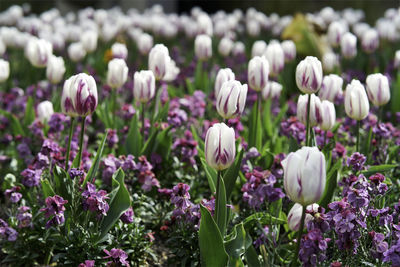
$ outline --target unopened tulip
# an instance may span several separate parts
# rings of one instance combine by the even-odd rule
[[[233,128],[229,127],[223,123],[217,123],[208,129],[205,140],[205,157],[208,164],[215,169],[220,171],[228,168],[234,162],[235,156],[235,133]]]
[[[303,206],[298,203],[295,203],[293,207],[290,210],[287,217],[289,229],[293,231],[298,231],[301,223],[302,212],[303,210]],[[319,204],[311,204],[306,207],[306,211],[311,212],[315,211],[314,212],[318,211]],[[307,225],[307,223],[313,220],[313,216],[311,214],[307,213],[306,214],[304,225]]]
[[[344,58],[349,59],[350,59],[354,58],[357,54],[357,37],[351,33],[349,32],[348,32],[344,34],[341,40],[341,52]]]
[[[320,89],[322,82],[323,75],[321,63],[316,57],[308,56],[298,64],[296,70],[296,83],[298,87],[303,93],[308,94],[316,93]]]
[[[285,62],[289,62],[295,59],[296,57],[296,46],[294,42],[290,40],[286,40],[282,42],[281,45],[284,52]]]
[[[379,46],[379,37],[378,33],[375,29],[371,28],[364,32],[362,38],[361,43],[362,47],[365,52],[370,53],[374,52]]]
[[[284,63],[285,59],[284,52],[279,42],[273,41],[267,46],[265,53],[264,54],[269,63],[270,71],[270,75],[272,76],[276,76],[282,71],[284,67]]]
[[[216,107],[218,112],[222,117],[226,119],[230,119],[235,117],[239,115],[243,112],[245,106],[248,88],[246,83],[242,85],[239,81],[234,80],[230,80],[225,82],[222,86],[217,97],[216,102]]]
[[[97,86],[95,81],[93,77],[84,73],[80,73],[71,77],[65,81],[62,94],[61,100],[61,104],[62,112],[68,115],[73,117],[78,116],[84,117],[94,112],[97,106],[98,98],[97,90]]]
[[[213,23],[211,19],[208,14],[204,13],[201,13],[197,18],[197,26],[198,34],[205,34],[211,36],[213,35]]]
[[[47,79],[53,84],[56,84],[60,82],[63,78],[65,71],[66,71],[64,61],[62,57],[57,57],[53,55],[49,58],[49,60],[46,69],[46,75]]]
[[[149,68],[153,72],[156,79],[159,80],[163,79],[166,73],[166,69],[170,60],[171,60],[169,54],[168,48],[162,44],[156,44],[151,50],[149,54],[149,58],[148,62]]]
[[[252,57],[258,56],[262,56],[264,54],[267,47],[267,44],[262,40],[257,40],[259,41],[255,41],[252,47],[251,53]]]
[[[107,83],[108,85],[113,88],[121,88],[126,81],[128,76],[128,68],[124,60],[119,58],[115,58],[108,62]]]
[[[325,189],[326,177],[325,158],[323,153],[319,151],[317,147],[302,147],[301,149],[291,153],[281,162],[284,173],[284,186],[286,193],[291,200],[304,206],[309,205],[313,203],[317,203],[320,199]]]
[[[223,37],[219,43],[218,47],[218,51],[221,55],[225,57],[229,55],[232,49],[234,44],[232,40],[226,37]]]
[[[49,59],[53,52],[52,45],[51,43],[43,39],[31,38],[28,43],[25,49],[25,54],[27,58],[33,66],[38,67],[45,67],[47,64]]]
[[[153,37],[150,35],[146,33],[142,33],[137,40],[137,45],[139,50],[142,55],[147,55],[150,51],[153,46]]]
[[[334,21],[329,25],[327,34],[329,43],[334,47],[336,47],[340,44],[342,36],[348,31],[347,25],[342,22]]]
[[[1,37],[0,38],[0,56],[3,56],[4,52],[5,54],[6,49],[6,45],[3,41]]]
[[[97,46],[98,38],[98,34],[96,31],[90,30],[82,33],[82,35],[80,39],[80,43],[81,42],[83,47],[86,51],[87,52],[93,52],[96,50]]]
[[[343,95],[342,89],[343,83],[343,78],[335,74],[332,74],[324,76],[321,88],[318,94],[321,100],[327,100],[331,102],[336,102],[334,101]]]
[[[400,66],[400,50],[399,50],[395,52],[394,65],[395,68],[399,68]]]
[[[118,58],[126,60],[128,56],[128,51],[126,45],[122,43],[114,43],[111,48],[112,56],[114,58]]]
[[[319,98],[313,94],[311,94],[310,109],[310,113],[309,122],[311,127],[318,125],[321,121],[321,102]],[[297,117],[301,123],[302,122],[305,126],[307,123],[307,119],[308,107],[307,107],[309,95],[300,95],[298,99],[297,106]]]
[[[223,84],[227,81],[231,80],[235,80],[235,75],[230,68],[223,68],[225,69],[220,69],[217,74],[215,81],[215,87],[214,85],[215,92],[215,96],[217,99],[220,90]]]
[[[265,100],[270,99],[274,99],[279,98],[280,95],[283,87],[281,84],[274,81],[268,81],[267,85],[263,88],[262,93],[262,95]]]
[[[3,82],[7,80],[8,78],[10,73],[10,69],[9,62],[2,59],[0,59],[0,82]]]
[[[322,64],[323,68],[325,71],[330,72],[334,71],[335,67],[338,67],[339,65],[339,59],[338,55],[332,52],[328,52],[324,54],[322,58]]]
[[[333,103],[327,100],[323,100],[321,103],[320,108],[320,112],[321,120],[319,124],[320,128],[325,131],[332,129],[335,124],[336,118],[336,113],[335,108]]]
[[[203,35],[200,35],[196,36],[195,43],[195,53],[197,58],[201,60],[204,60],[209,59],[212,55],[212,42],[211,38],[207,35],[201,34]]]
[[[379,73],[375,74],[372,74],[367,76],[366,83],[366,87],[369,99],[375,106],[380,106],[384,105],[389,102],[390,98],[390,89],[388,79],[387,77]]]
[[[175,61],[171,59],[170,59],[167,64],[166,73],[163,79],[162,80],[167,82],[171,82],[175,80],[180,72],[180,70],[176,65]]]
[[[44,123],[50,120],[50,118],[53,114],[54,113],[53,104],[49,101],[46,100],[38,104],[37,109],[37,116],[39,120],[43,123]]]
[[[146,103],[147,102],[153,98],[155,93],[155,77],[153,72],[148,70],[143,70],[139,72],[135,72],[134,77],[134,85],[133,90],[134,98],[142,103]]]
[[[357,80],[352,80],[351,84],[347,85],[345,93],[345,110],[347,115],[351,118],[357,120],[361,120],[367,117],[369,110],[369,104],[367,95],[363,85]]]
[[[269,70],[269,63],[267,59],[263,55],[262,57],[256,56],[250,60],[248,67],[248,78],[249,84],[252,89],[256,91],[261,91],[265,87],[268,82]]]
[[[70,59],[74,62],[77,62],[82,60],[86,55],[86,51],[83,46],[80,42],[76,42],[69,45],[68,50],[68,55]]]
[[[238,41],[237,42],[236,41],[232,50],[232,53],[234,56],[243,55],[245,54],[245,46],[242,42]]]

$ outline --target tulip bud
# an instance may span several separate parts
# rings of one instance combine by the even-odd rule
[[[52,54],[53,53],[52,44],[49,42],[43,39],[31,38],[28,43],[25,50],[25,54],[27,58],[33,66],[38,67],[45,67],[47,64],[48,60]]]
[[[168,48],[162,44],[156,44],[151,50],[149,54],[149,63],[148,61],[149,69],[153,72],[156,79],[159,80],[163,79],[166,73],[167,63],[171,60],[169,55]]]
[[[135,99],[141,102],[141,103],[145,103],[152,99],[154,97],[155,91],[155,77],[152,71],[146,70],[144,70],[139,72],[135,72],[134,77],[134,83],[133,92]]]
[[[8,78],[10,73],[10,69],[9,62],[2,59],[0,59],[0,82],[3,82],[7,80]]]
[[[80,39],[80,43],[81,42],[83,47],[86,51],[87,52],[93,52],[96,50],[97,46],[98,38],[98,34],[96,31],[90,30],[82,33],[82,35]]]
[[[161,80],[168,82],[174,81],[180,72],[180,70],[176,65],[175,61],[171,59],[170,59],[168,63],[167,64],[166,73],[163,79]]]
[[[328,34],[327,32],[329,42],[333,47],[337,47],[340,43],[342,36],[348,31],[347,24],[345,24],[342,22],[335,21],[331,23],[328,28]]]
[[[379,39],[378,32],[374,29],[371,28],[364,32],[363,36],[362,37],[361,43],[363,50],[367,53],[371,53],[375,51],[379,46]]]
[[[244,109],[247,95],[247,84],[242,85],[239,81],[233,80],[229,80],[224,83],[221,88],[217,97],[216,103],[216,107],[218,112],[223,118],[228,119],[234,118],[242,113]]]
[[[394,63],[394,67],[397,68],[399,68],[400,66],[400,50],[397,50],[395,53]]]
[[[367,23],[361,22],[363,23],[358,23],[353,26],[352,29],[352,30],[356,36],[360,39],[361,39],[364,33],[369,29],[370,29],[370,27]]]
[[[281,45],[284,52],[285,62],[289,62],[295,59],[296,57],[296,46],[294,42],[290,40],[286,40],[282,42]]]
[[[280,95],[283,87],[282,85],[274,81],[268,81],[266,86],[264,87],[262,91],[262,95],[265,100],[270,99],[274,99],[279,98]]]
[[[248,78],[249,84],[252,89],[256,91],[261,91],[266,85],[268,81],[269,71],[269,63],[265,56],[260,57],[256,56],[250,60],[248,67]]]
[[[46,76],[49,81],[53,84],[56,84],[60,82],[63,78],[65,71],[66,71],[64,61],[62,57],[57,57],[52,55],[49,59],[46,69]]]
[[[234,56],[245,55],[245,46],[242,42],[238,41],[237,42],[236,41],[232,50],[232,53]]]
[[[108,62],[107,83],[108,85],[113,88],[118,88],[122,87],[125,82],[126,82],[128,74],[128,68],[124,60],[119,58],[115,58]]]
[[[308,56],[298,64],[296,70],[296,83],[299,89],[304,93],[309,94],[316,93],[320,89],[322,82],[323,75],[321,62],[315,57]]]
[[[298,231],[301,223],[302,212],[303,210],[303,206],[298,203],[295,203],[293,207],[290,210],[287,217],[289,229],[293,231]],[[312,212],[313,211],[317,211],[319,206],[318,204],[311,204],[306,207],[306,211]],[[308,223],[309,222],[313,220],[313,216],[310,214],[306,213],[304,224],[307,225]]]
[[[197,24],[198,34],[205,34],[209,36],[212,36],[213,34],[213,23],[210,17],[205,13],[201,13],[197,18]]]
[[[78,116],[84,117],[94,112],[97,106],[98,99],[97,88],[96,83],[93,77],[84,73],[80,73],[71,77],[65,81],[62,94],[61,101],[61,106],[62,112],[68,115],[73,117]]]
[[[214,86],[215,92],[215,98],[217,98],[220,90],[223,84],[227,81],[231,80],[235,80],[235,75],[230,68],[226,68],[224,69],[220,69],[217,74],[215,81],[215,88]]]
[[[222,56],[227,57],[230,53],[233,47],[233,41],[231,39],[224,37],[224,39],[223,37],[219,43],[218,47],[218,51]]]
[[[328,52],[324,54],[322,60],[323,69],[328,72],[330,72],[334,71],[335,67],[338,67],[339,65],[339,59],[337,55],[335,53],[331,52]]]
[[[258,56],[262,56],[265,52],[267,47],[267,44],[262,40],[257,40],[259,41],[255,41],[252,47],[251,53],[252,57]]]
[[[381,106],[389,102],[390,98],[390,91],[388,79],[387,77],[379,73],[375,74],[372,74],[367,76],[366,81],[366,87],[369,99],[375,106]]]
[[[341,52],[345,59],[350,59],[354,58],[357,54],[357,37],[351,33],[349,32],[348,32],[344,34],[341,40]]]
[[[351,84],[347,85],[345,93],[345,110],[347,115],[351,118],[357,120],[361,120],[367,117],[369,110],[369,105],[368,98],[363,85],[357,80],[352,80]]]
[[[259,36],[260,32],[261,29],[260,24],[257,20],[253,19],[248,19],[246,23],[246,29],[249,35],[253,37]]]
[[[114,58],[118,58],[126,60],[128,56],[128,51],[126,45],[122,43],[114,43],[111,48],[112,56]]]
[[[208,164],[212,167],[217,170],[223,170],[228,168],[234,162],[235,158],[235,133],[233,128],[229,127],[224,123],[217,123],[208,129],[205,140],[205,157]]]
[[[311,127],[318,125],[321,121],[322,120],[321,115],[321,102],[319,98],[313,94],[311,94],[310,111],[310,115],[309,122]],[[298,99],[297,108],[297,117],[299,121],[306,125],[307,121],[307,110],[308,99],[308,95],[300,95]]]
[[[265,53],[264,54],[269,63],[270,71],[270,76],[276,76],[283,70],[284,66],[284,61],[285,59],[284,52],[279,42],[273,41],[267,46]]]
[[[319,201],[324,191],[325,187],[326,179],[325,158],[323,153],[319,151],[317,147],[302,147],[301,149],[291,153],[281,162],[284,173],[284,186],[286,193],[291,200],[302,205],[308,205]]]
[[[201,60],[205,60],[211,57],[212,55],[212,42],[211,38],[207,35],[202,34],[197,36],[196,35],[195,44],[195,53],[197,58]]]
[[[321,88],[318,94],[319,98],[323,100],[327,100],[331,102],[335,102],[335,100],[343,95],[342,90],[343,83],[343,79],[339,76],[335,74],[329,74],[331,75],[324,76]]]
[[[4,52],[5,54],[6,49],[6,45],[3,41],[1,37],[0,38],[0,56],[3,56]]]
[[[44,123],[49,121],[54,112],[53,105],[51,102],[46,100],[38,104],[37,109],[37,116],[40,121],[44,124]]]
[[[325,100],[321,101],[320,110],[321,121],[319,125],[322,130],[327,131],[333,128],[334,125],[336,120],[336,113],[334,105],[332,102]]]
[[[150,51],[153,46],[153,37],[150,35],[146,33],[142,33],[137,40],[137,45],[139,50],[142,55],[147,55]]]
[[[74,62],[78,62],[82,60],[86,55],[86,51],[81,43],[73,43],[69,45],[68,50],[68,55],[70,59]]]

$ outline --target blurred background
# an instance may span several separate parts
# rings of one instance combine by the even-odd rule
[[[31,5],[31,10],[35,13],[40,13],[53,7],[57,8],[63,13],[80,9],[89,6],[106,9],[115,6],[119,6],[123,9],[135,8],[139,10],[143,10],[155,4],[159,4],[163,6],[165,12],[188,13],[192,7],[198,6],[209,13],[214,13],[219,10],[231,11],[236,8],[244,10],[250,7],[254,7],[258,10],[268,14],[275,12],[281,15],[294,14],[297,12],[314,12],[326,6],[330,6],[336,10],[341,10],[348,7],[358,8],[364,10],[367,22],[373,23],[378,17],[382,16],[386,9],[399,6],[399,0],[337,0],[333,1],[329,0],[215,0],[211,1],[201,0],[0,0],[0,12],[15,4],[21,5],[27,3]]]

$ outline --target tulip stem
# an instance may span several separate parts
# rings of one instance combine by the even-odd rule
[[[141,130],[143,141],[145,140],[145,113],[144,115],[145,107],[145,103],[141,103],[141,116],[142,128]]]
[[[112,92],[112,99],[113,103],[112,108],[112,119],[113,117],[112,123],[113,125],[113,129],[116,129],[116,117],[117,103],[117,99],[116,95],[117,97],[116,89],[117,91],[116,87],[115,90],[113,87]]]
[[[357,122],[356,132],[357,131],[356,147],[356,152],[359,152],[359,146],[360,132],[360,128],[361,122],[359,119]]]
[[[85,124],[86,117],[82,117],[81,120],[82,118],[81,124],[80,141],[80,145],[78,155],[78,168],[80,168],[81,160],[82,156],[83,144],[84,140]]]
[[[324,133],[324,142],[323,147],[327,146],[326,145],[327,133],[327,132],[326,130]]]
[[[306,213],[306,207],[304,204],[302,208],[302,213],[299,230],[298,229],[297,243],[295,252],[294,257],[292,261],[292,266],[297,266],[297,262],[300,248],[301,239],[303,231],[305,219]]]
[[[69,136],[67,150],[65,166],[65,170],[66,172],[68,171],[69,163],[70,150],[71,146],[72,134],[73,134],[74,118],[72,117],[71,116],[70,123]]]
[[[221,171],[217,171],[217,182],[216,186],[215,203],[215,209],[214,218],[216,223],[218,224],[218,219],[220,211],[219,212],[218,198],[220,183],[221,175]]]
[[[306,124],[306,138],[305,143],[306,141],[306,146],[309,146],[309,142],[310,122],[309,123],[310,117],[310,110],[311,94],[308,94],[307,108],[307,112],[306,117],[307,115]]]

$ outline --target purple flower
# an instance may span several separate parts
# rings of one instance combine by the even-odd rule
[[[107,143],[109,147],[110,148],[114,148],[119,141],[117,133],[118,132],[114,129],[109,129],[108,132],[107,139]]]
[[[190,190],[190,189],[189,185],[181,183],[179,183],[173,187],[171,197],[171,203],[172,203],[179,209],[184,210],[190,207],[192,203],[190,201],[190,195],[188,191]]]
[[[24,185],[30,187],[37,186],[39,185],[42,172],[40,169],[34,170],[28,168],[21,172],[22,178],[23,176],[22,182]]]
[[[131,206],[127,211],[122,214],[120,218],[122,222],[126,223],[124,224],[129,224],[133,222],[134,220],[134,212]]]
[[[260,232],[261,232],[257,239],[253,242],[254,246],[257,248],[264,244],[266,244],[267,240],[268,240],[269,228],[268,226],[264,226],[261,230]]]
[[[392,266],[400,266],[400,239],[397,239],[399,240],[393,242],[391,247],[383,253],[383,257],[384,256],[383,262],[391,262],[392,264]]]
[[[74,180],[76,178],[80,179],[83,178],[85,173],[81,170],[77,168],[71,168],[69,172],[69,174],[72,180]]]
[[[281,121],[280,133],[285,136],[289,138],[289,137],[293,137],[298,143],[299,144],[303,141],[305,140],[305,134],[306,130],[304,125],[300,122],[298,121],[297,117],[291,117],[285,121]]]
[[[324,238],[322,231],[318,228],[314,228],[302,237],[300,245],[299,257],[304,266],[315,266],[319,263],[324,261],[326,258],[325,252],[328,247],[329,238]]]
[[[33,159],[32,153],[29,147],[28,143],[30,143],[30,140],[27,139],[23,139],[22,143],[18,145],[17,146],[17,150],[20,158],[24,160],[26,164],[30,164],[30,163]]]
[[[21,206],[18,210],[16,217],[18,221],[18,226],[19,228],[23,228],[27,227],[31,225],[32,215],[30,212],[30,207],[25,206]]]
[[[15,186],[10,189],[6,189],[4,193],[7,198],[9,198],[12,203],[17,203],[22,198],[22,194],[18,192],[21,188],[19,186]]]
[[[152,171],[153,167],[152,166],[147,160],[148,159],[144,156],[140,156],[142,157],[139,157],[139,162],[137,162],[136,167],[137,171],[139,172],[138,176],[138,180],[142,185],[142,189],[146,192],[150,191],[154,186],[159,188],[159,181],[156,179],[155,175]]]
[[[64,114],[60,113],[53,113],[48,122],[49,127],[49,131],[47,131],[51,134],[61,133],[64,129],[67,118]]]
[[[130,120],[136,112],[132,105],[130,104],[124,104],[121,109],[121,115],[124,120]]]
[[[109,251],[105,249],[103,251],[108,255],[103,258],[106,259],[111,258],[111,261],[107,262],[107,266],[129,266],[129,264],[127,260],[128,259],[128,255],[123,250],[114,248]]]
[[[86,210],[97,213],[98,218],[99,218],[103,215],[105,216],[109,210],[109,206],[106,200],[109,199],[105,190],[102,190],[96,191],[96,187],[95,185],[88,182],[86,190],[82,192],[83,202],[83,209]]]
[[[52,216],[54,217],[46,223],[46,228],[50,228],[51,226],[58,225],[62,224],[65,220],[64,215],[65,208],[64,205],[69,202],[56,194],[55,196],[49,197],[46,198],[46,208],[44,208],[40,209],[41,212],[45,212],[45,217],[48,218]]]
[[[366,157],[358,152],[354,152],[347,160],[347,166],[351,167],[354,172],[360,171],[364,169],[364,165],[366,161]]]
[[[388,243],[384,241],[385,237],[384,234],[380,233],[377,233],[373,231],[368,234],[372,237],[372,247],[370,251],[371,254],[373,258],[375,258],[381,260],[384,258],[384,254],[388,249]]]
[[[16,240],[18,236],[18,232],[13,229],[14,228],[9,227],[7,223],[4,220],[0,219],[0,237],[12,242]]]
[[[169,125],[170,125],[176,128],[177,128],[184,124],[183,123],[187,121],[187,114],[184,110],[177,108],[173,109],[170,109],[170,111],[168,113],[167,121]]]
[[[176,140],[173,144],[172,149],[174,152],[174,154],[178,155],[180,159],[184,162],[190,163],[193,167],[196,163],[195,159],[194,157],[198,154],[197,147],[197,141],[194,140],[191,131],[187,130],[186,130],[184,134],[184,138],[180,138]]]
[[[85,261],[84,263],[80,263],[78,267],[94,267],[95,265],[95,261],[93,260],[85,260]]]

